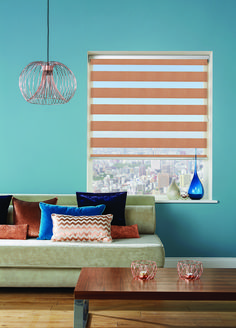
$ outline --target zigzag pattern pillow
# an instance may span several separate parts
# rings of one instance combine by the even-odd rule
[[[75,216],[56,214],[52,214],[53,228],[53,235],[51,239],[53,241],[89,241],[110,242],[112,241],[111,232],[111,222],[113,218],[113,214],[90,216]]]

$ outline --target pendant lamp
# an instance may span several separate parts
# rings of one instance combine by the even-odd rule
[[[19,80],[19,86],[22,94],[26,101],[33,104],[48,105],[59,104],[63,104],[68,102],[73,96],[76,90],[77,86],[76,79],[74,75],[70,69],[63,64],[55,61],[49,61],[49,0],[47,0],[47,62],[39,61],[33,62],[27,65],[23,70],[20,75]]]

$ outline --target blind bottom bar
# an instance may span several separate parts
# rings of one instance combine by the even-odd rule
[[[187,155],[188,154],[180,155],[175,154],[171,155],[157,155],[159,154],[155,155],[148,154],[144,155],[136,154],[91,154],[90,157],[95,158],[95,157],[99,158],[126,158],[124,157],[129,158],[166,158],[186,158],[193,159],[194,157],[194,155],[193,154]],[[207,155],[197,155],[198,158],[207,158]]]

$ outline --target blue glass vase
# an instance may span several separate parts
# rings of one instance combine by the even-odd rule
[[[188,190],[188,194],[190,198],[190,199],[195,200],[199,200],[203,197],[204,193],[204,189],[202,184],[198,176],[197,171],[197,155],[195,151],[195,166],[193,178],[190,185]]]

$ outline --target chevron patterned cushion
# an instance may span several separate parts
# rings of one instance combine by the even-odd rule
[[[53,228],[53,235],[51,239],[53,241],[89,241],[110,242],[112,241],[111,234],[111,222],[113,218],[113,214],[90,216],[75,216],[56,214],[52,214]]]

